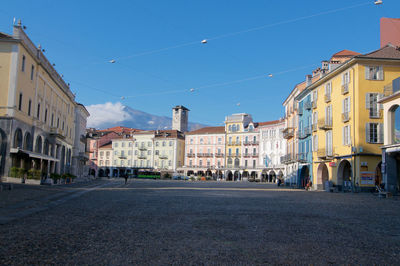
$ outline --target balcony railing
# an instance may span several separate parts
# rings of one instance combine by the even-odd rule
[[[292,128],[286,128],[284,132],[283,130],[283,138],[288,139],[292,138],[294,135],[294,129]]]
[[[349,120],[349,112],[344,112],[346,113],[342,113],[342,122],[348,122]]]
[[[311,125],[312,129],[313,132],[317,131],[317,123],[315,123]]]
[[[280,157],[280,159],[281,163],[286,164],[288,164],[294,161],[293,160],[292,154],[288,153],[290,154],[287,154],[283,156]]]
[[[312,105],[310,101],[306,101],[308,102],[304,102],[304,108],[308,110],[310,110],[312,107]]]
[[[243,144],[244,145],[257,145],[260,143],[257,141],[246,141],[248,142],[244,141]]]
[[[236,146],[241,145],[241,142],[239,141],[234,141],[232,142],[228,142],[228,144],[226,145],[231,146]]]
[[[195,157],[195,153],[187,153],[187,157],[191,158],[194,157]]]
[[[347,94],[349,91],[349,84],[343,84],[341,88],[341,94]]]
[[[317,108],[317,104],[316,100],[313,100],[311,103],[313,109],[316,108]]]
[[[55,127],[51,127],[50,130],[50,135],[53,135],[57,137],[64,138],[65,138],[65,137],[63,132],[64,131],[59,128]]]
[[[167,159],[168,157],[168,155],[162,154],[160,154],[159,157],[161,159]]]
[[[317,150],[317,154],[318,158],[325,159],[329,159],[333,158],[333,153],[334,155],[333,148],[329,149],[325,148],[321,149],[319,149]]]
[[[197,156],[200,157],[213,157],[213,153],[197,153]]]
[[[299,162],[303,163],[307,162],[307,160],[306,153],[300,153],[296,154],[296,160]]]
[[[145,159],[148,157],[145,155],[141,155],[143,154],[136,156],[140,159]]]
[[[240,156],[240,154],[234,153],[226,155],[229,157],[236,157]]]
[[[332,129],[332,119],[327,119],[329,120],[324,119],[320,119],[319,121],[318,119],[318,125],[319,129],[328,130]]]
[[[224,157],[224,154],[222,153],[217,153],[216,152],[215,157]]]
[[[330,102],[331,100],[331,94],[325,94],[325,98],[324,96],[325,102]]]
[[[139,150],[147,150],[147,147],[143,146],[141,146],[137,148],[139,148]]]

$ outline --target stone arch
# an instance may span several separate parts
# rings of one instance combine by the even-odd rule
[[[307,184],[310,179],[310,169],[307,165],[303,165],[301,169],[300,170],[299,180],[299,184],[298,184],[300,188],[302,188],[306,187]]]
[[[14,134],[13,147],[14,148],[23,148],[23,143],[22,130],[18,128],[17,128]]]
[[[329,181],[329,172],[327,167],[325,163],[320,163],[317,169],[317,184],[316,182],[317,189],[321,190],[325,190],[325,182],[328,181]]]
[[[276,181],[276,174],[274,170],[271,170],[269,173],[269,182],[271,182],[275,183]]]
[[[242,180],[241,179],[241,175],[239,171],[235,171],[233,175],[234,181]]]
[[[351,164],[347,159],[346,161],[345,159],[341,161],[338,166],[337,179],[337,186],[338,186],[340,190],[344,184],[344,182],[351,181],[352,173],[352,169]]]
[[[26,132],[24,138],[23,145],[23,149],[26,150],[31,151],[32,149],[32,138],[30,132]]]
[[[0,128],[0,176],[3,176],[6,156],[7,142],[7,136],[5,132]]]
[[[233,175],[232,171],[228,170],[226,173],[226,181],[233,181]]]
[[[36,138],[34,151],[38,153],[42,153],[42,149],[43,145],[42,147],[43,141],[42,143],[42,138],[39,134]]]

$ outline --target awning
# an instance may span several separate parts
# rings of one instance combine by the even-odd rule
[[[388,148],[386,149],[386,153],[389,153],[400,152],[400,146],[396,147],[394,147]]]
[[[60,160],[50,156],[34,152],[25,150],[18,148],[11,148],[10,151],[11,154],[16,154],[20,153],[27,154],[29,157],[34,158],[46,160],[52,161],[59,162]]]

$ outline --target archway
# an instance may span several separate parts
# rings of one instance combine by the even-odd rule
[[[117,177],[118,175],[118,169],[113,169],[113,177]]]
[[[189,170],[187,173],[188,176],[190,176],[194,175],[194,171],[193,170]]]
[[[21,129],[17,128],[14,134],[13,148],[23,148],[23,142],[22,133]]]
[[[231,171],[228,171],[226,174],[226,181],[232,181],[233,179],[233,175]]]
[[[234,177],[234,181],[236,181],[241,180],[241,176],[239,171],[235,171],[233,177]]]
[[[269,176],[269,182],[277,183],[276,182],[276,173],[274,171],[270,171]]]
[[[351,163],[347,160],[342,160],[339,164],[338,168],[337,179],[337,185],[339,190],[342,190],[342,188],[344,184],[344,182],[351,181],[352,172]]]
[[[102,169],[100,169],[99,172],[99,177],[101,177],[105,176],[104,170]]]
[[[317,189],[320,190],[325,190],[325,184],[329,179],[329,172],[327,167],[325,163],[320,163],[317,169]]]
[[[299,184],[298,184],[300,188],[305,188],[310,178],[309,167],[305,165],[301,167],[299,179]]]
[[[0,128],[0,176],[3,176],[4,174],[4,169],[6,156],[7,142],[7,136],[4,131]]]
[[[208,169],[205,174],[206,177],[211,177],[212,175],[212,173],[210,169]]]
[[[107,168],[105,171],[105,176],[108,177],[110,176],[110,169]]]
[[[89,175],[94,177],[96,174],[96,173],[95,169],[90,169],[89,171]]]
[[[216,173],[217,178],[218,180],[222,179],[223,175],[221,170],[217,170]]]
[[[36,138],[35,146],[35,150],[33,150],[37,153],[42,153],[42,138],[39,134]]]
[[[377,186],[381,186],[382,180],[382,175],[381,168],[382,162],[379,162],[377,166],[376,165],[375,174],[375,185]]]
[[[250,175],[252,177],[250,178],[256,181],[258,176],[256,171],[252,171]]]
[[[198,171],[197,174],[197,176],[201,176],[200,177],[204,176],[204,172],[202,171]]]
[[[26,150],[31,151],[32,149],[32,145],[31,134],[28,132],[26,132],[24,138],[23,149]]]
[[[249,176],[250,176],[248,171],[243,171],[242,176],[244,178],[249,178]],[[255,181],[250,179],[249,179],[249,181]]]

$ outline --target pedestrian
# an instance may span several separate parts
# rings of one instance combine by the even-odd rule
[[[277,186],[279,187],[281,184],[281,179],[279,177],[277,180]]]
[[[126,172],[124,175],[125,180],[125,184],[127,184],[128,179],[128,175]]]

